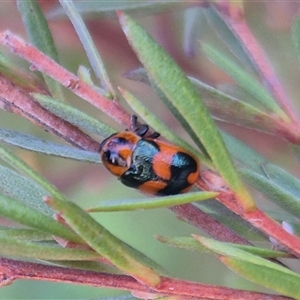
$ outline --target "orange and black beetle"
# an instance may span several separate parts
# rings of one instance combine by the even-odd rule
[[[133,115],[132,122],[133,132],[129,131],[125,131],[113,134],[101,142],[100,148],[100,154],[104,165],[109,171],[120,179],[123,184],[129,187],[136,188],[146,193],[154,195],[172,195],[186,192],[190,189],[197,179],[199,175],[199,165],[195,157],[185,150],[177,146],[158,140],[159,133],[154,133],[150,135],[146,136],[149,128],[146,124],[137,127],[137,117]]]

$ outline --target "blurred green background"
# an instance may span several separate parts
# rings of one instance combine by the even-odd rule
[[[161,265],[177,278],[244,289],[266,290],[253,285],[237,276],[221,264],[216,257],[208,254],[193,253],[163,245],[155,239],[155,235],[188,236],[193,233],[204,234],[193,227],[177,219],[173,213],[165,208],[156,210],[120,213],[98,213],[93,215],[97,220],[114,234],[147,255]],[[103,200],[145,197],[137,191],[124,187],[101,166],[54,158],[14,149],[18,154],[66,194],[68,198],[85,208],[93,206]],[[272,2],[268,1],[254,2],[246,1],[245,6],[246,17],[255,35],[262,45],[276,69],[290,96],[295,99],[295,108],[300,109],[298,98],[300,93],[299,79],[300,75],[290,35],[290,28],[293,14],[300,5],[296,2]],[[127,44],[116,19],[88,18],[87,24],[98,48],[106,62],[114,84],[126,88],[145,101],[146,105],[176,131],[184,135],[184,133],[175,120],[161,104],[157,105],[157,99],[153,92],[142,84],[132,82],[122,76],[128,71],[141,66]],[[194,58],[190,58],[183,52],[184,24],[196,7],[186,12],[167,13],[156,16],[137,17],[138,22],[145,26],[176,59],[187,73],[213,85],[231,85],[231,79],[205,59],[198,49]],[[68,284],[31,281],[18,281],[11,285],[0,289],[0,299],[68,299],[97,298],[102,296],[117,295],[123,292]],[[79,65],[89,66],[85,53],[69,21],[65,18],[48,20],[58,49],[61,64],[76,74]],[[290,150],[285,142],[264,134],[220,123],[222,127],[252,146],[278,164],[283,164],[293,173],[299,175],[299,171],[293,168],[293,160],[286,155]],[[27,39],[15,1],[1,1],[0,6],[0,30],[9,30]],[[33,134],[48,139],[59,140],[24,119],[0,110],[0,126]],[[68,102],[97,117],[106,121],[118,130],[123,129],[88,104],[67,92]],[[199,22],[199,28],[196,38],[220,44],[221,49],[225,49],[203,18]],[[55,1],[39,1],[45,13],[60,5]],[[28,69],[28,64],[8,53],[7,49],[1,46],[1,51],[10,56],[18,66]]]

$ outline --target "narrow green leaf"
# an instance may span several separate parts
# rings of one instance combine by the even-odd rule
[[[147,108],[135,97],[130,93],[126,90],[119,88],[122,95],[126,101],[135,112],[144,120],[146,124],[152,127],[155,131],[160,133],[169,141],[187,150],[198,158],[202,162],[208,166],[212,168],[213,167],[210,160],[200,152],[191,147],[189,143],[182,139],[177,135],[174,132],[171,128],[167,126],[161,121]]]
[[[234,137],[228,134],[229,133],[222,132],[222,136],[231,155],[238,161],[240,165],[245,166],[250,169],[251,169],[257,173],[265,176],[265,172],[263,170],[262,166],[267,163],[267,160],[261,155],[251,148]]]
[[[11,238],[19,240],[32,241],[48,241],[53,240],[53,236],[51,235],[35,229],[29,229],[15,228],[0,226],[0,236]]]
[[[300,299],[300,288],[299,283],[300,277],[297,273],[289,274],[276,270],[272,268],[250,263],[246,261],[241,260],[228,257],[220,257],[221,261],[225,264],[231,269],[240,275],[249,280],[264,287],[271,289],[277,292],[286,296],[292,297],[292,299]]]
[[[268,197],[271,201],[275,203],[291,214],[298,218],[299,218],[300,214],[300,204],[299,195],[295,196],[287,190],[283,188],[271,180],[250,170],[244,169],[239,170],[243,176],[248,183],[252,185],[255,189],[259,191]]]
[[[42,11],[37,2],[33,0],[21,1],[17,1],[18,8],[22,16],[23,21],[28,35],[31,42],[38,48],[53,59],[58,62],[58,55],[51,32],[50,32],[48,24]]]
[[[53,216],[54,212],[42,199],[49,193],[46,190],[32,180],[26,177],[22,176],[10,169],[0,165],[0,192],[25,204],[49,216]]]
[[[57,245],[51,245],[44,243],[39,243],[29,242],[22,240],[17,240],[13,238],[9,237],[0,235],[0,255],[18,256],[36,259],[51,260],[70,260],[74,261],[79,260],[79,261],[86,260],[95,260],[101,258],[98,254],[93,251],[70,248],[63,248]]]
[[[167,244],[171,246],[182,248],[193,251],[207,252],[211,252],[210,250],[193,238],[189,237],[174,237],[158,236],[157,239],[161,242]],[[289,254],[281,251],[277,251],[251,246],[227,243],[223,243],[224,245],[228,245],[236,248],[253,254],[261,257],[268,258],[289,257]]]
[[[141,199],[131,199],[125,200],[125,199],[114,201],[106,201],[102,202],[97,207],[88,209],[89,212],[112,211],[128,211],[142,209],[151,209],[156,208],[167,207],[205,200],[217,197],[219,193],[211,192],[197,192],[193,193],[182,194],[173,196],[160,197]]]
[[[264,112],[249,104],[239,100],[239,99],[216,89],[206,84],[195,78],[188,77],[196,88],[214,118],[220,120],[242,126],[251,128],[270,133],[278,133],[278,120],[274,119],[274,117]],[[154,88],[161,100],[163,100],[171,111],[176,115],[176,111],[173,111],[171,106],[169,106],[165,97],[150,81],[144,68],[140,68],[126,73],[126,78],[136,81],[142,82]],[[129,99],[128,102],[133,109],[137,106],[134,100]],[[191,133],[188,127],[183,127],[190,133]],[[150,114],[148,109],[146,113]]]
[[[52,218],[42,213],[35,209],[31,208],[20,202],[13,199],[0,194],[0,216],[6,217],[19,223],[42,231],[48,233],[55,235],[74,242],[82,243],[82,241],[72,230],[65,226],[57,222]]]
[[[300,299],[300,288],[299,284],[300,276],[296,273],[276,263],[271,262],[265,259],[252,254],[240,249],[235,246],[225,243],[218,242],[211,239],[206,238],[194,235],[197,241],[218,255],[222,262],[223,262],[240,275],[256,283],[272,289],[285,295]]]
[[[53,98],[40,94],[33,94],[34,98],[39,101],[40,104],[48,110],[63,119],[83,129],[103,137],[107,137],[116,132],[116,130],[99,120],[70,105],[53,100]]]
[[[272,269],[288,276],[295,276],[300,279],[300,275],[294,272],[289,269],[278,264],[252,254],[243,250],[239,249],[234,245],[227,243],[219,242],[209,238],[202,237],[197,235],[192,236],[199,242],[210,250],[214,252],[219,255],[228,257],[240,260],[252,264],[261,266],[263,268],[267,268]]]
[[[185,118],[179,110],[177,106],[172,102],[164,92],[151,77],[149,77],[150,83],[152,87],[155,91],[158,97],[162,100],[169,110],[175,117],[180,123],[181,125],[189,135],[201,151],[212,168],[215,168],[211,166],[211,159],[205,147],[193,129]]]
[[[184,73],[160,45],[158,45],[148,33],[132,19],[126,14],[119,12],[119,19],[124,32],[133,48],[136,52],[140,60],[147,70],[150,76],[169,99],[180,113],[202,143],[216,167],[234,192],[245,210],[252,210],[255,206],[253,199],[244,186],[235,168],[224,143],[215,124],[212,119],[206,107],[200,98],[196,90]]]
[[[294,18],[294,19],[292,27],[292,37],[295,49],[297,54],[298,61],[300,64],[300,17],[299,15]]]
[[[249,240],[254,241],[269,241],[260,231],[248,222],[225,206],[218,201],[213,199],[199,202],[194,203],[195,206],[200,208],[201,210],[220,222],[238,234]]]
[[[60,4],[61,4],[72,23],[83,46],[86,52],[87,56],[94,71],[102,86],[105,90],[107,94],[104,96],[114,99],[116,98],[116,93],[114,89],[107,73],[105,65],[86,27],[83,20],[78,12],[74,3],[70,0],[60,0]]]
[[[168,1],[150,2],[147,0],[141,0],[137,1],[93,1],[91,2],[79,1],[74,2],[77,10],[80,14],[91,14],[95,16],[98,20],[103,17],[111,18],[115,17],[116,10],[121,9],[126,11],[132,15],[146,17],[144,16],[164,13],[172,11],[177,11],[186,9],[189,6],[193,5],[192,3]],[[48,15],[48,17],[52,18],[64,16],[65,12],[60,8],[58,8],[51,11]]]
[[[300,192],[300,181],[289,173],[282,169],[274,165],[268,163],[263,165],[263,169],[269,179],[290,193],[292,193],[295,197],[299,198]]]
[[[196,54],[196,50],[198,49],[198,45],[197,37],[201,36],[202,32],[200,28],[203,28],[205,20],[204,14],[203,13],[204,9],[200,8],[191,9],[187,9],[184,13],[183,32],[183,45],[184,51],[187,57],[194,58]]]
[[[277,122],[271,115],[259,110],[253,106],[239,100],[212,87],[207,85],[196,79],[190,77],[190,79],[195,86],[200,95],[202,96],[204,101],[211,113],[216,119],[235,124],[241,126],[275,134],[278,133]]]
[[[53,59],[58,62],[58,56],[54,41],[47,22],[43,13],[36,0],[28,0],[26,1],[20,0],[17,1],[18,8],[21,14],[24,25],[27,32],[30,42],[36,46],[40,50],[49,56]],[[48,76],[43,74],[44,80],[45,80],[50,91],[53,96],[58,99],[64,99],[63,93],[62,86]]]
[[[20,172],[28,176],[38,183],[39,184],[47,191],[53,196],[57,197],[59,199],[65,200],[65,198],[62,193],[58,190],[56,188],[27,164],[17,156],[6,150],[2,147],[0,145],[0,158],[4,160],[7,163]]]
[[[202,44],[201,46],[206,55],[217,65],[221,68],[228,74],[245,90],[254,97],[267,108],[278,115],[283,121],[290,122],[289,118],[282,109],[281,109],[273,98],[260,82],[258,81],[251,75],[244,70],[237,64],[224,55],[222,54],[213,47],[206,44]]]
[[[224,43],[235,57],[248,69],[255,72],[255,67],[252,62],[250,57],[247,54],[240,42],[234,34],[231,29],[224,21],[220,16],[217,9],[212,6],[202,10],[209,24],[214,30],[216,34]]]
[[[170,246],[175,247],[181,248],[192,251],[197,251],[205,253],[211,252],[209,249],[191,237],[176,237],[162,236],[158,235],[157,237],[156,235],[157,240],[161,242]]]
[[[112,263],[114,265],[126,273],[129,274],[139,281],[150,286],[157,286],[160,282],[160,275],[145,263],[145,258],[141,259],[141,254],[137,255],[137,251],[131,248],[125,243],[118,239],[98,223],[83,210],[73,203],[54,199],[49,199],[48,204],[61,213],[66,221],[71,227],[76,232],[82,237],[89,246]]]
[[[80,269],[85,271],[89,270],[99,272],[109,273],[112,274],[112,273],[117,274],[118,270],[112,266],[106,264],[98,261],[80,261],[60,260],[50,260],[49,263],[64,267],[75,269]]]
[[[99,153],[91,152],[64,145],[59,144],[51,141],[42,139],[35,136],[8,129],[0,129],[0,143],[4,143],[22,148],[28,150],[49,155],[81,161],[86,162],[96,163],[100,163]]]
[[[265,212],[271,217],[281,223],[284,222],[286,222],[292,225],[293,227],[296,226],[299,228],[299,231],[297,228],[296,231],[298,231],[300,233],[300,224],[298,224],[298,219],[287,212],[282,210],[281,211],[277,210],[267,210],[266,208]]]

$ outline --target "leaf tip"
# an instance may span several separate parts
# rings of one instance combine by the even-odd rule
[[[122,24],[125,20],[124,21],[125,14],[123,10],[117,10],[116,12],[120,23]]]
[[[123,88],[119,86],[117,87],[121,94],[123,95],[124,94],[126,90]]]
[[[126,36],[127,34],[128,18],[129,18],[128,15],[125,14],[124,11],[120,10],[116,10],[119,21],[120,24],[124,33],[125,33]]]
[[[52,202],[53,198],[50,196],[46,196],[42,199],[50,206],[52,206],[52,204],[53,200]]]
[[[48,206],[49,206],[53,209],[57,211],[60,210],[60,206],[59,204],[61,201],[50,196],[46,196],[45,195],[44,200]]]

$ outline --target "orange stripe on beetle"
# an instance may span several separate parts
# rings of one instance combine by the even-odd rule
[[[139,186],[139,190],[147,194],[153,194],[153,191],[159,191],[165,189],[167,185],[167,183],[162,181],[146,181],[146,182]]]

